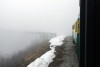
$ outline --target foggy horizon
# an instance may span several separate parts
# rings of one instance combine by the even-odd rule
[[[78,17],[79,13],[79,0],[50,0],[0,0],[0,24],[1,22],[0,26],[0,30],[6,30],[17,31],[21,31],[38,32],[43,32],[56,33],[58,35],[62,35],[71,36],[72,34],[72,25],[74,24]]]
[[[76,21],[78,18],[80,12],[79,1],[80,0],[0,0],[0,67],[25,67],[37,58],[42,55],[46,52],[50,50],[58,53],[54,53],[55,55],[54,64],[50,67],[55,67],[64,61],[66,62],[65,58],[68,56],[69,60],[73,59],[76,61],[76,57],[75,60],[74,58],[76,55],[74,51],[75,51],[76,49],[74,45],[73,42],[74,41],[72,35],[72,26]],[[73,63],[76,65],[74,61],[69,61],[67,65],[69,66],[70,63],[72,63],[70,67],[74,64]],[[50,55],[52,57],[51,51],[47,57],[45,56],[43,57],[49,58],[48,56]],[[56,45],[61,46],[61,48],[57,47],[57,49],[54,47],[58,46]],[[45,63],[47,60],[48,59],[44,60],[42,57],[42,59]],[[40,62],[39,63],[40,65],[38,66],[41,66]],[[67,54],[70,53],[69,55]],[[57,37],[58,35],[58,39]],[[75,50],[73,49],[75,48]],[[67,49],[67,53],[66,51]],[[41,62],[43,62],[42,60]],[[56,64],[55,62],[56,60]],[[56,66],[54,66],[55,64]],[[66,57],[65,56],[66,54]],[[59,60],[60,59],[62,60]],[[48,65],[48,62],[47,63]]]

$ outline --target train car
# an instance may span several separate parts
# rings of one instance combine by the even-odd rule
[[[78,18],[74,24],[72,26],[72,36],[73,42],[76,46],[76,51],[77,59],[79,59],[80,47],[80,17],[78,17]]]

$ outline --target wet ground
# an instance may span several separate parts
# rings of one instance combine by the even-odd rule
[[[56,51],[58,51],[54,54],[56,54],[56,57],[55,57],[53,62],[48,66],[51,67],[79,67],[79,63],[76,57],[75,48],[75,46],[72,42],[72,38],[70,37],[66,37],[65,39],[66,43],[59,47],[56,47]]]
[[[64,56],[63,57],[64,61],[61,65],[61,67],[79,67],[79,63],[76,57],[75,48],[75,46],[72,42],[72,38],[70,37],[66,37],[65,41],[66,40],[67,41],[65,45],[63,46],[65,46],[64,49]]]

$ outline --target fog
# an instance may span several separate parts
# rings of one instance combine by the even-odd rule
[[[42,45],[40,44],[44,42],[45,41],[47,41],[56,35],[53,33],[45,33],[37,32],[39,33],[33,32],[20,32],[16,31],[18,32],[12,31],[0,31],[0,55],[4,55],[2,56],[7,55],[11,55],[20,51],[20,50],[24,51],[22,50],[29,49],[29,47],[33,45],[33,47],[38,44]]]
[[[72,26],[78,17],[79,11],[79,0],[0,0],[0,30],[6,30],[19,31],[23,31],[40,32],[47,32],[56,33],[58,35],[62,35],[71,36],[72,34]]]

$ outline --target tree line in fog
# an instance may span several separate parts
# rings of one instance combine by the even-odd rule
[[[51,40],[49,39],[55,36],[57,35],[55,34],[51,34],[47,35],[49,34],[43,34],[45,35],[41,34],[39,35],[43,37],[41,37],[42,41],[43,42],[39,42],[39,40],[37,39],[28,46],[25,50],[20,50],[19,52],[12,54],[14,55],[8,56],[10,55],[2,56],[0,54],[0,67],[19,67],[23,62],[25,57],[31,52],[35,49],[40,45],[47,41]],[[35,45],[32,44],[36,43],[35,44]]]

